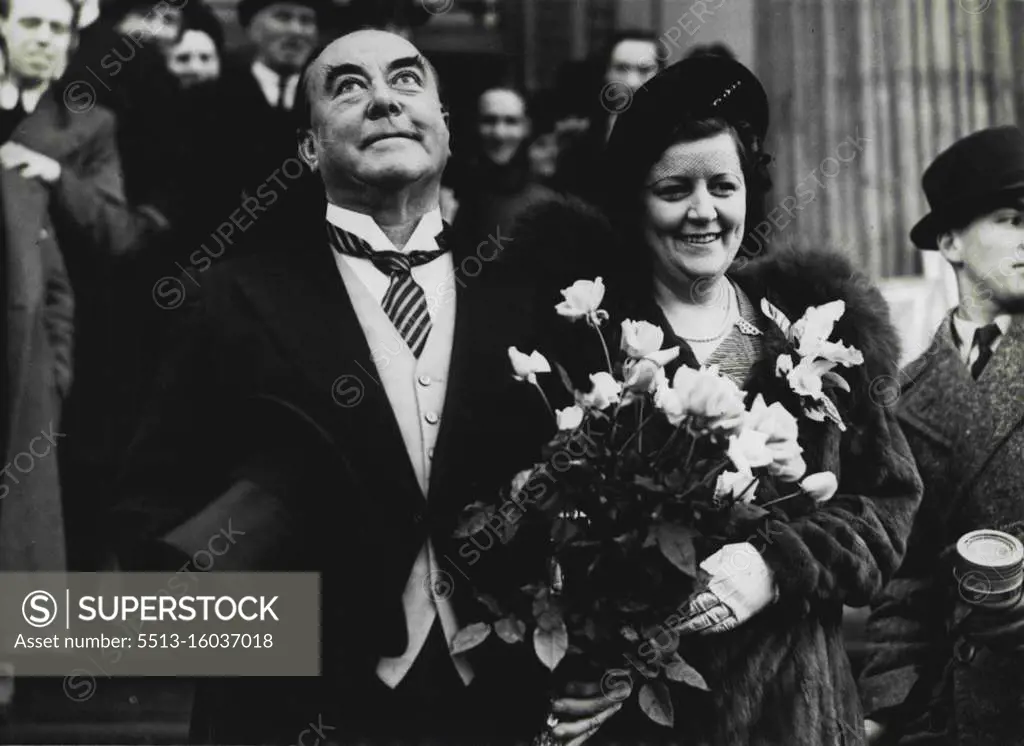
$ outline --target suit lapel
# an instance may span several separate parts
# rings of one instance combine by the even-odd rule
[[[367,483],[373,485],[375,498],[418,510],[422,508],[422,495],[386,393],[378,379],[376,367],[364,334],[325,238],[319,248],[299,251],[282,262],[275,271],[240,277],[239,282],[274,337],[288,352],[310,384],[313,398],[308,404],[353,458],[352,463],[363,472]]]
[[[52,87],[41,98],[34,112],[25,118],[18,126],[12,135],[11,139],[31,149],[57,160],[63,160],[64,155],[78,149],[80,142],[85,136],[85,130],[76,124],[79,120],[72,117],[62,123],[60,106],[54,97]]]
[[[962,361],[951,331],[951,315],[946,314],[928,349],[923,355],[924,360],[911,374],[905,373],[905,380],[898,381],[902,389],[907,389],[899,399],[898,418],[945,449],[952,451],[964,431],[970,431],[974,438],[988,429],[982,402],[969,371]]]

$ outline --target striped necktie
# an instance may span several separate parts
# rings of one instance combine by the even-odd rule
[[[437,236],[438,249],[433,251],[415,251],[407,253],[392,251],[376,251],[363,239],[328,222],[329,241],[333,249],[340,254],[368,259],[382,272],[390,276],[390,284],[381,302],[382,308],[417,360],[424,349],[432,326],[425,293],[412,277],[411,268],[431,262],[447,252],[443,232]]]

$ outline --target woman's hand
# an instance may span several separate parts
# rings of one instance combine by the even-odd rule
[[[602,693],[600,685],[580,682],[570,682],[566,688],[566,696],[555,700],[552,705],[553,716],[548,720],[551,727],[551,734],[557,738],[559,743],[565,746],[579,746],[587,741],[599,728],[606,721],[622,707],[623,703],[612,699]]]
[[[867,718],[864,722],[866,739],[868,746],[881,746],[886,734],[886,729],[882,724]]]
[[[750,543],[728,544],[700,564],[711,577],[708,590],[697,595],[689,604],[682,623],[676,630],[681,634],[710,634],[728,631],[745,622],[777,599],[777,591],[770,570],[759,553]]]

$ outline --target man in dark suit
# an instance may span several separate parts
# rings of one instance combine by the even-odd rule
[[[412,743],[427,737],[479,745],[541,730],[546,712],[543,687],[521,683],[540,666],[525,649],[499,644],[453,657],[448,647],[460,625],[480,618],[468,579],[515,568],[499,546],[470,562],[461,557],[453,535],[462,507],[494,491],[539,455],[539,445],[554,428],[543,406],[509,375],[508,345],[531,349],[530,318],[515,285],[503,280],[500,243],[463,245],[449,239],[439,211],[440,178],[450,153],[448,124],[433,68],[409,42],[391,33],[365,30],[335,40],[311,63],[300,90],[301,158],[321,176],[328,208],[306,226],[294,225],[288,244],[207,270],[199,293],[191,294],[177,351],[169,362],[158,406],[146,421],[131,453],[115,529],[124,568],[179,570],[227,524],[245,535],[211,569],[315,569],[322,577],[323,676],[314,680],[245,680],[201,688],[193,724],[194,736],[211,742],[291,742],[319,712],[344,744],[361,736]]]
[[[923,185],[932,210],[910,233],[917,247],[940,251],[956,272],[960,298],[958,306],[944,320],[928,350],[904,370],[895,407],[922,474],[925,490],[903,565],[873,610],[868,625],[869,658],[862,679],[869,733],[880,743],[947,744],[974,746],[1019,743],[1024,729],[1024,668],[1019,664],[1024,645],[1024,601],[1002,610],[969,610],[951,572],[956,543],[963,534],[976,529],[996,529],[1022,536],[1024,520],[1024,135],[1015,127],[999,127],[971,134],[940,154],[924,174]]]
[[[254,48],[253,59],[226,65],[217,86],[220,136],[216,169],[223,175],[223,200],[217,216],[217,223],[247,198],[257,198],[258,191],[276,175],[278,179],[284,162],[295,157],[294,141],[298,120],[295,108],[300,72],[317,44],[322,18],[328,4],[319,0],[242,0],[238,6],[238,18]],[[261,215],[258,227],[242,236],[238,248],[231,250],[236,254],[277,245],[288,233],[294,215],[289,210],[294,201],[294,187],[272,209]]]
[[[114,122],[110,113],[90,106],[74,114],[59,101],[51,81],[64,68],[75,29],[75,5],[69,0],[4,0],[0,2],[0,33],[5,51],[5,72],[0,82],[0,188],[2,192],[2,259],[6,315],[3,334],[7,359],[4,382],[2,439],[5,466],[18,458],[4,473],[0,504],[0,571],[59,570],[66,568],[65,532],[56,451],[57,436],[51,435],[49,444],[39,436],[55,429],[60,433],[63,402],[71,383],[71,339],[73,299],[64,257],[95,257],[97,252],[122,253],[131,249],[146,221],[126,208],[121,186],[119,165],[113,138]]]

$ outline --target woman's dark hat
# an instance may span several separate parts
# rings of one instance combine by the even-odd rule
[[[697,56],[680,61],[663,70],[627,98],[626,92],[603,92],[602,100],[616,102],[616,120],[606,148],[606,163],[613,180],[628,189],[636,188],[637,172],[647,170],[670,144],[680,123],[687,120],[720,118],[735,126],[742,122],[762,141],[769,125],[768,98],[759,80],[749,69],[734,59],[716,56]]]
[[[972,215],[980,215],[996,206],[999,199],[1018,193],[1024,194],[1024,133],[1015,126],[1004,126],[979,131],[959,140],[940,154],[924,172],[922,184],[931,211],[914,226],[910,233],[911,240],[920,249],[937,249],[937,235],[951,227],[950,218],[959,219]]]
[[[239,22],[242,27],[248,27],[255,15],[265,8],[277,2],[287,2],[306,6],[317,12],[319,22],[322,24],[329,9],[327,6],[334,5],[328,0],[241,0],[237,6],[237,14]]]

